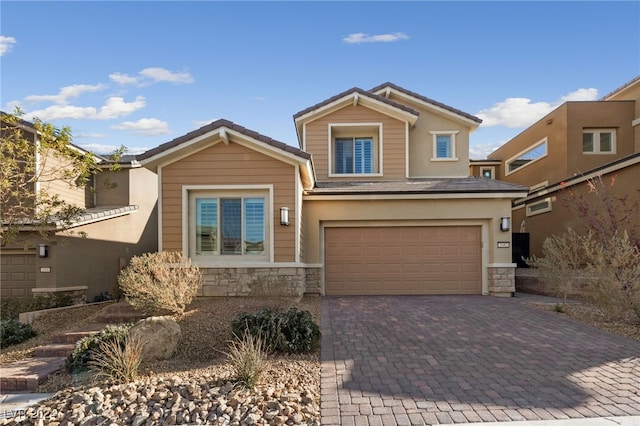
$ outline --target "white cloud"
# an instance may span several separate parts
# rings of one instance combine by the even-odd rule
[[[469,149],[469,158],[477,160],[482,159],[486,159],[489,154],[490,154],[502,145],[505,141],[493,144],[470,144]]]
[[[89,143],[75,143],[79,146],[84,149],[99,155],[108,155],[112,154],[118,150],[120,146],[111,145],[107,144]],[[132,148],[128,148],[125,154],[130,155],[135,155],[140,154],[148,150],[150,148],[142,147],[134,147]]]
[[[104,138],[106,135],[102,133],[80,133],[82,134],[73,135],[74,139],[95,139]]]
[[[8,53],[12,50],[17,41],[14,37],[0,35],[0,56],[3,56]]]
[[[113,73],[109,75],[109,78],[113,81],[119,84],[125,85],[130,84],[138,84],[139,79],[135,77],[132,77],[127,74],[119,73]]]
[[[56,104],[67,104],[69,100],[74,99],[85,93],[89,93],[103,90],[107,87],[102,84],[92,85],[78,84],[61,88],[58,94],[54,95],[31,95],[26,97],[25,100],[32,103],[49,102]]]
[[[370,35],[363,33],[354,33],[347,36],[342,39],[345,42],[349,44],[371,43],[382,42],[393,42],[401,40],[407,40],[411,37],[403,33],[399,32],[397,33],[393,33],[374,35]]]
[[[111,97],[106,100],[105,105],[103,105],[97,115],[96,119],[112,119],[127,115],[135,111],[145,107],[145,98],[142,96],[137,96],[135,101],[127,103],[122,97]]]
[[[145,98],[139,95],[134,102],[125,102],[122,97],[111,97],[106,100],[104,105],[98,109],[94,107],[84,107],[62,104],[56,104],[43,109],[29,112],[25,114],[28,118],[32,119],[36,117],[44,121],[53,121],[65,119],[78,119],[101,120],[112,119],[127,115],[145,106]]]
[[[164,82],[169,82],[177,84],[187,84],[195,82],[193,78],[188,72],[173,72],[163,68],[157,67],[144,68],[137,76],[131,76],[125,73],[111,73],[109,76],[110,80],[121,85],[126,85],[145,86],[153,83]]]
[[[480,111],[476,115],[483,120],[482,127],[502,126],[510,128],[524,128],[531,125],[549,113],[562,104],[567,101],[587,101],[597,99],[598,93],[596,89],[590,88],[588,89],[579,89],[564,96],[558,100],[553,102],[548,102],[544,101],[534,102],[527,98],[509,98],[495,104],[491,107]]]
[[[254,96],[250,98],[250,100],[261,101],[266,101],[267,98],[263,96]]]
[[[194,81],[193,77],[187,72],[179,72],[175,73],[170,71],[163,68],[154,67],[152,68],[147,68],[139,72],[139,74],[144,77],[149,78],[156,82],[160,82],[164,81],[178,84],[181,83],[193,83]]]
[[[117,125],[113,125],[112,128],[117,130],[132,131],[137,135],[146,136],[156,136],[170,133],[170,131],[167,123],[154,118],[144,118],[137,121],[126,121]]]

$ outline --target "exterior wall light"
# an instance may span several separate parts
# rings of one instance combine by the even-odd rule
[[[49,257],[48,256],[48,246],[45,244],[38,244],[38,257],[43,258]]]
[[[506,232],[510,230],[510,217],[502,217],[500,221],[500,230],[504,232]]]
[[[289,224],[289,208],[287,207],[281,207],[280,210],[280,224],[283,226],[288,226]]]

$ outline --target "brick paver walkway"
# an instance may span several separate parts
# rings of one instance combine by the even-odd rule
[[[322,425],[412,425],[516,420],[543,420],[590,417],[640,415],[640,343],[611,334],[553,313],[537,310],[515,300],[481,296],[462,296],[374,297],[323,297],[321,407]]]

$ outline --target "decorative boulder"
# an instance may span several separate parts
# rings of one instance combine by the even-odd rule
[[[147,318],[139,321],[131,328],[129,333],[131,337],[140,339],[142,343],[142,361],[163,360],[169,359],[174,353],[178,345],[181,335],[181,330],[179,325],[173,318],[164,316],[156,316]]]

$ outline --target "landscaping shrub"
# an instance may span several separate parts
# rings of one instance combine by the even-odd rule
[[[29,339],[36,336],[36,332],[30,325],[21,323],[12,317],[11,319],[1,320],[0,323],[0,347],[4,348],[4,347],[24,342]]]
[[[119,346],[124,347],[126,337],[127,337],[132,324],[121,324],[117,325],[107,325],[104,329],[97,333],[83,338],[76,343],[74,350],[68,357],[65,364],[67,371],[72,373],[86,370],[89,362],[100,348],[100,345],[105,342],[116,342]]]
[[[242,335],[246,330],[255,337],[260,337],[269,351],[284,353],[300,353],[309,352],[315,349],[320,339],[320,330],[309,311],[303,311],[291,307],[288,311],[265,309],[255,314],[244,313],[232,322],[232,332],[238,336]]]
[[[100,342],[99,347],[93,354],[87,365],[89,369],[97,373],[96,377],[104,377],[117,383],[125,383],[134,381],[137,377],[139,367],[142,361],[142,351],[143,345],[141,340],[127,335],[124,339],[122,343],[117,339]]]
[[[20,313],[68,306],[73,305],[73,299],[69,294],[59,293],[53,293],[51,294],[39,295],[34,297],[24,298],[2,298],[0,301],[0,309],[1,319],[8,319],[12,318],[17,319]]]
[[[229,352],[226,353],[235,375],[240,384],[247,388],[251,388],[257,385],[265,367],[266,352],[264,342],[259,336],[254,336],[245,328],[241,338],[235,335],[235,340],[231,342]]]
[[[180,254],[176,252],[160,252],[158,253],[147,253],[140,256],[136,256],[131,259],[130,265],[121,272],[118,278],[118,282],[123,294],[128,302],[137,309],[146,314],[152,314],[167,312],[181,314],[190,303],[196,295],[201,282],[202,275],[198,268]]]

